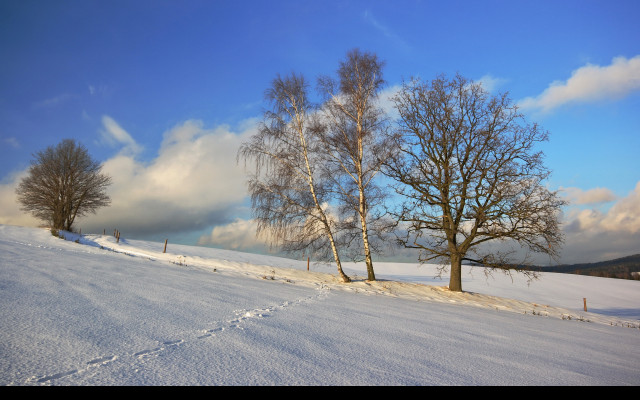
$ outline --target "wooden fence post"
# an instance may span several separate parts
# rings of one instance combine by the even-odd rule
[[[587,309],[587,305],[586,298],[583,298],[584,306],[584,310],[586,313]]]
[[[308,256],[307,265],[307,271],[309,271],[310,256],[309,258]]]
[[[167,243],[168,239],[165,239],[164,248],[163,253],[167,253],[166,252]]]

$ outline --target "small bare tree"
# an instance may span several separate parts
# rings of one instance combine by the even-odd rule
[[[23,211],[31,212],[35,217],[48,223],[52,229],[71,231],[75,218],[91,213],[95,213],[98,208],[110,205],[110,199],[105,190],[111,184],[111,177],[101,173],[101,165],[90,157],[86,148],[71,139],[66,139],[55,146],[51,146],[35,154],[27,175],[18,185],[16,192]]]
[[[557,257],[563,238],[559,225],[560,208],[565,204],[555,192],[547,190],[543,183],[550,173],[543,165],[543,154],[535,149],[537,143],[548,140],[548,133],[535,124],[528,125],[506,94],[491,96],[479,85],[458,75],[450,81],[442,75],[428,84],[415,80],[405,84],[394,100],[399,113],[399,128],[394,139],[402,152],[386,161],[385,173],[397,182],[396,191],[406,200],[394,213],[398,221],[404,225],[406,234],[398,237],[404,247],[420,249],[419,261],[423,263],[432,260],[445,259],[450,262],[450,291],[462,291],[461,264],[463,260],[473,261],[488,267],[488,272],[498,268],[509,273],[515,266],[528,263],[527,257],[519,261],[514,257],[523,246],[527,251]],[[488,249],[486,243],[500,241],[514,246],[505,250]]]
[[[317,171],[321,162],[317,134],[320,130],[314,122],[312,115],[314,108],[308,97],[308,86],[303,77],[294,73],[284,78],[276,77],[265,96],[273,108],[264,113],[264,120],[257,134],[240,147],[238,157],[255,164],[255,172],[250,175],[248,186],[251,197],[253,214],[258,224],[258,234],[267,233],[273,244],[279,246],[288,253],[311,251],[316,258],[335,261],[340,279],[344,282],[351,281],[342,269],[336,235],[336,222],[327,209],[329,203],[327,186]]]
[[[337,72],[338,78],[323,77],[319,78],[319,89],[325,100],[322,107],[326,132],[321,135],[324,147],[326,172],[332,181],[340,206],[343,224],[344,232],[355,232],[361,240],[362,250],[357,254],[363,254],[369,280],[375,280],[372,257],[373,247],[372,234],[380,236],[387,226],[384,222],[384,213],[378,212],[385,198],[386,191],[375,183],[381,167],[381,162],[392,149],[383,133],[386,121],[383,111],[377,104],[378,96],[385,82],[382,75],[383,62],[374,54],[355,49],[348,52],[345,60],[341,62]]]

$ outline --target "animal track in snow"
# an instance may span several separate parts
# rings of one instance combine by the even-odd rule
[[[106,356],[98,358],[95,359],[88,362],[87,361],[87,365],[104,364],[113,361],[118,358],[116,357],[118,356]]]
[[[164,349],[162,347],[158,347],[156,348],[143,350],[139,352],[133,354],[134,357],[138,357],[139,358],[143,357],[159,352]]]
[[[69,371],[68,371],[51,375],[40,378],[33,377],[28,380],[27,383],[31,382],[30,381],[38,383],[44,383],[67,376],[74,374],[78,372],[78,370],[71,370]]]
[[[227,323],[215,322],[216,327],[211,329],[204,330],[201,335],[194,337],[197,339],[204,339],[214,337],[218,334],[223,332],[227,329],[234,328],[242,330],[246,329],[242,325],[247,319],[259,319],[269,317],[276,311],[285,309],[292,306],[301,305],[322,299],[327,296],[328,288],[324,286],[317,289],[318,293],[314,295],[294,300],[286,300],[276,306],[271,306],[246,310],[238,310],[234,311],[235,317],[225,322]],[[83,368],[72,369],[62,372],[41,376],[32,376],[24,382],[27,384],[49,384],[53,381],[72,375],[82,373],[92,368],[98,368],[106,365],[118,360],[122,361],[128,358],[133,358],[133,362],[157,355],[169,349],[183,344],[188,341],[184,339],[161,341],[161,345],[121,356],[115,355],[108,355],[94,358],[84,364]]]
[[[197,339],[202,339],[213,336],[215,332],[220,332],[225,328],[221,327],[217,327],[219,328],[209,329],[211,330],[206,330],[203,335],[197,337]]]

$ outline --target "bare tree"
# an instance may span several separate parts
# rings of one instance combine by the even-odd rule
[[[71,139],[66,139],[55,146],[50,146],[34,155],[28,174],[18,185],[16,192],[23,211],[31,212],[35,217],[49,223],[52,229],[71,231],[75,218],[91,213],[95,213],[98,208],[110,205],[110,199],[105,190],[111,184],[111,177],[100,173],[101,165],[90,157],[86,148]]]
[[[379,173],[383,156],[392,149],[382,134],[386,122],[383,111],[377,105],[378,96],[384,84],[382,73],[383,63],[373,54],[355,49],[348,52],[345,60],[341,62],[337,72],[338,78],[323,77],[319,78],[319,89],[324,98],[323,112],[326,131],[321,136],[325,148],[326,164],[326,174],[331,178],[340,203],[341,214],[348,217],[343,219],[344,232],[356,232],[361,240],[362,250],[358,254],[363,254],[367,269],[368,280],[375,280],[372,258],[373,242],[370,235],[384,233],[383,213],[378,212],[386,193],[376,183],[376,177]]]
[[[565,204],[555,192],[547,190],[543,183],[550,173],[543,165],[543,154],[535,149],[536,144],[548,140],[548,133],[535,124],[528,124],[506,95],[491,96],[479,85],[458,75],[449,81],[442,75],[428,84],[415,80],[405,84],[394,100],[399,113],[399,128],[394,139],[402,152],[386,161],[385,173],[397,182],[396,191],[406,200],[395,212],[396,219],[407,228],[405,235],[398,237],[405,247],[420,249],[419,261],[423,263],[431,260],[444,259],[449,261],[451,270],[449,290],[462,292],[461,265],[463,260],[480,263],[492,271],[498,268],[510,274],[515,266],[529,263],[528,255],[536,253],[557,257],[563,238],[559,225],[560,208]],[[486,242],[511,244],[503,250],[489,249]],[[515,257],[523,247],[527,252],[521,261]]]
[[[320,160],[317,136],[318,129],[312,117],[314,107],[308,97],[308,85],[301,75],[292,74],[284,78],[277,77],[264,95],[273,108],[264,113],[264,120],[257,134],[240,147],[238,157],[255,164],[255,172],[250,175],[248,184],[254,216],[258,224],[258,234],[268,234],[273,245],[279,245],[286,253],[311,251],[315,258],[327,259],[334,258],[340,279],[344,282],[351,281],[342,269],[336,237],[336,220],[328,213],[328,190],[318,171]]]

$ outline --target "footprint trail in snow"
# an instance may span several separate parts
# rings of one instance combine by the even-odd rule
[[[162,342],[158,346],[119,356],[117,355],[107,355],[94,358],[77,368],[41,376],[33,376],[26,380],[24,384],[36,384],[45,385],[50,384],[59,379],[74,375],[81,374],[96,368],[107,365],[116,361],[135,363],[146,358],[156,356],[163,352],[171,350],[191,341],[190,339],[175,339]],[[328,295],[329,288],[323,285],[317,289],[317,293],[312,296],[305,297],[294,300],[287,300],[278,305],[248,310],[239,310],[234,312],[235,316],[231,319],[212,323],[215,327],[210,329],[202,330],[199,329],[194,339],[199,341],[210,338],[222,333],[226,330],[236,329],[243,330],[243,322],[250,319],[259,319],[272,316],[273,313],[292,307],[306,304],[325,299]]]

